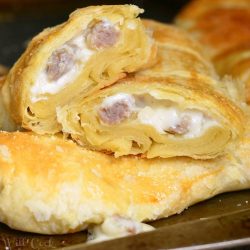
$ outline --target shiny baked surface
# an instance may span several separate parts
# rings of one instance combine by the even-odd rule
[[[137,221],[149,221],[179,213],[192,204],[211,197],[222,192],[241,189],[250,187],[250,179],[249,170],[250,164],[247,155],[250,147],[249,140],[247,136],[237,150],[233,149],[234,153],[229,153],[223,157],[208,161],[194,160],[187,158],[159,159],[149,160],[136,157],[125,157],[117,159],[111,156],[87,150],[79,147],[71,141],[66,141],[58,137],[39,136],[34,134],[17,132],[13,133],[1,132],[0,137],[1,188],[0,201],[0,220],[15,229],[48,234],[59,234],[79,231],[85,229],[89,223],[101,223],[105,218],[115,214],[133,219]]]

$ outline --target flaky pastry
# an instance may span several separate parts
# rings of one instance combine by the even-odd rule
[[[3,99],[0,94],[0,130],[7,131],[14,131],[18,129],[18,127],[16,123],[13,120],[4,103]],[[6,76],[1,76],[1,73],[0,75],[0,89],[1,91],[4,82],[6,78]]]
[[[146,158],[163,157],[188,156],[194,158],[204,159],[213,158],[224,153],[225,149],[233,142],[234,144],[244,131],[244,120],[242,111],[227,95],[227,91],[223,88],[224,82],[218,79],[211,64],[202,53],[199,45],[184,32],[172,26],[145,19],[144,25],[152,32],[158,46],[157,64],[148,69],[137,72],[133,76],[125,78],[113,85],[100,90],[85,98],[80,98],[68,105],[57,109],[57,117],[64,133],[69,135],[81,145],[96,150],[114,153],[116,157],[124,155],[136,155],[141,154]]]
[[[61,128],[60,124],[57,122],[56,109],[70,103],[78,97],[82,98],[89,95],[99,89],[112,84],[118,80],[126,76],[127,73],[136,71],[153,63],[156,51],[156,47],[153,41],[147,33],[140,19],[136,17],[144,11],[133,5],[104,5],[102,6],[93,6],[77,10],[71,14],[69,20],[62,24],[54,27],[46,29],[41,33],[32,39],[26,50],[10,71],[5,82],[2,93],[5,102],[14,120],[23,127],[34,131],[41,134],[59,132]]]

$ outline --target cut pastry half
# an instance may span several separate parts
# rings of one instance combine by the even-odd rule
[[[2,98],[0,94],[0,130],[3,131],[16,131],[18,128],[17,124],[14,122]],[[6,76],[4,75],[1,76],[1,67],[0,70],[0,92],[2,88],[6,78]],[[7,73],[7,70],[6,71]]]
[[[190,77],[173,76],[168,78],[160,79],[149,78],[148,80],[132,78],[105,89],[75,105],[57,110],[58,119],[63,126],[64,133],[68,133],[80,144],[95,150],[99,150],[114,153],[116,157],[131,154],[136,155],[141,154],[147,158],[162,157],[186,156],[205,159],[215,157],[223,153],[228,146],[239,138],[243,130],[243,123],[242,111],[226,98],[214,90],[205,79]]]
[[[136,73],[134,76],[123,79],[114,85],[105,88],[84,99],[76,99],[73,103],[57,109],[57,117],[62,126],[63,132],[69,135],[81,145],[97,150],[114,153],[116,157],[124,155],[141,155],[148,158],[163,157],[186,156],[203,159],[213,158],[224,153],[227,147],[241,137],[244,127],[244,116],[241,110],[228,96],[222,82],[217,77],[211,64],[199,51],[200,46],[183,32],[173,27],[151,21],[144,21],[147,28],[151,29],[154,33],[153,35],[157,42],[158,48],[157,64],[150,68]]]
[[[93,6],[77,10],[71,14],[68,21],[55,27],[46,29],[34,38],[33,38],[25,52],[11,70],[4,85],[3,91],[4,101],[9,107],[10,112],[17,123],[26,128],[41,134],[48,133],[55,133],[61,130],[61,126],[56,119],[56,107],[63,106],[78,97],[84,98],[97,90],[109,85],[126,76],[126,74],[143,68],[153,63],[156,51],[156,47],[153,41],[147,33],[138,16],[143,10],[133,5],[108,5],[106,6]]]

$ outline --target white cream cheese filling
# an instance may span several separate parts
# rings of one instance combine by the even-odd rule
[[[72,39],[67,42],[57,49],[55,52],[61,49],[65,49],[67,51],[72,55],[74,59],[74,64],[69,71],[63,74],[58,79],[50,81],[48,78],[48,73],[46,70],[46,64],[43,70],[39,73],[37,78],[34,84],[31,89],[31,100],[33,103],[38,101],[47,99],[45,94],[56,94],[62,89],[69,83],[73,81],[79,74],[89,59],[96,51],[96,50],[90,47],[87,41],[86,37],[88,29],[87,29],[79,35]],[[115,27],[119,32],[119,24],[124,22],[123,18],[120,19],[118,23],[115,24],[104,18],[103,20],[99,20],[103,23],[103,27],[106,28],[111,26]],[[131,29],[136,28],[131,21],[130,27]]]
[[[175,107],[170,107],[168,108],[164,107],[152,108],[147,106],[141,110],[138,114],[138,120],[140,123],[150,125],[156,129],[160,134],[164,134],[173,128],[177,127],[181,123],[183,118],[185,117],[189,118],[188,123],[187,132],[182,134],[184,137],[189,138],[197,137],[201,135],[204,131],[210,127],[214,126],[218,126],[218,122],[212,119],[207,117],[201,112],[197,110],[188,109],[184,111],[180,111]]]
[[[49,81],[47,76],[46,67],[39,73],[34,85],[32,86],[31,91],[31,100],[33,103],[47,98],[41,95],[46,94],[56,94],[62,89],[70,82],[74,80],[79,74],[82,68],[84,67],[84,63],[93,55],[94,51],[90,49],[88,49],[86,43],[85,38],[83,34],[81,34],[66,43],[57,49],[65,49],[70,52],[73,53],[76,64],[71,68],[68,72],[64,74],[58,79],[54,81]]]
[[[105,98],[100,107],[106,107],[108,108],[117,103],[123,101],[137,116],[136,121],[142,124],[149,125],[153,127],[158,133],[163,134],[170,133],[177,134],[179,128],[179,134],[187,138],[191,138],[200,136],[205,131],[209,128],[215,126],[220,126],[217,121],[209,117],[201,111],[194,109],[188,109],[182,110],[174,103],[170,101],[166,100],[159,100],[150,95],[142,96],[132,95],[125,93],[118,93],[118,94]]]
[[[108,97],[104,99],[101,105],[101,107],[108,107],[113,105],[117,103],[118,102],[122,101],[126,101],[129,105],[132,108],[130,109],[135,109],[135,100],[133,96],[129,94],[123,93],[118,93],[118,94],[111,96]]]
[[[154,230],[154,227],[151,226],[147,224],[138,222],[133,220],[116,215],[115,215],[105,219],[105,220],[102,224],[94,226],[94,227],[89,230],[89,233],[88,242],[97,242],[126,236]]]

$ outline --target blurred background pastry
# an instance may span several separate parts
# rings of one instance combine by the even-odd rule
[[[176,24],[181,27],[187,30],[203,45],[207,55],[213,62],[220,76],[229,75],[241,81],[245,84],[245,89],[248,104],[250,101],[250,0],[215,0],[211,1],[207,0],[193,0],[179,13],[176,19]]]

